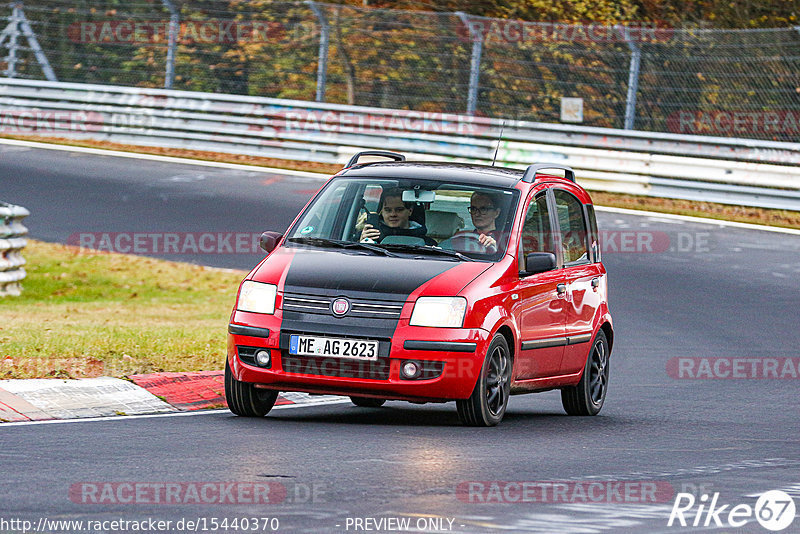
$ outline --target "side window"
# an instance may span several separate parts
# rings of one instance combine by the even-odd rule
[[[297,226],[300,236],[305,237],[336,238],[340,236],[334,235],[337,216],[342,210],[347,183],[342,182],[324,193],[316,202],[313,209],[309,211]],[[337,230],[341,233],[341,227]]]
[[[521,252],[519,256],[520,267],[520,271],[524,270],[525,257],[529,254],[535,252],[554,252],[552,245],[552,233],[548,209],[545,192],[541,192],[530,202],[523,225],[521,238],[520,242]]]
[[[589,232],[590,230],[589,241],[590,250],[592,253],[592,262],[598,262],[602,261],[599,239],[599,234],[596,219],[594,207],[593,205],[587,205],[586,207],[589,220]]]
[[[581,202],[573,195],[564,190],[554,189],[557,213],[560,229],[561,244],[565,265],[589,261],[587,242],[588,231]]]

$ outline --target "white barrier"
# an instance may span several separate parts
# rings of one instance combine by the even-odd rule
[[[28,241],[23,237],[28,233],[27,229],[21,222],[23,218],[29,215],[28,210],[22,207],[0,202],[0,296],[11,295],[19,295],[21,291],[21,281],[26,277],[26,272],[23,266],[26,262],[21,253]]]
[[[0,79],[0,134],[44,136],[102,140],[135,145],[180,148],[296,160],[344,164],[355,151],[367,149],[389,149],[407,153],[411,159],[463,161],[486,163],[493,157],[501,127],[506,123],[498,154],[498,165],[522,167],[536,161],[570,164],[578,173],[579,181],[589,189],[784,209],[800,210],[800,144],[718,137],[688,136],[492,119],[460,115],[382,109],[232,95],[10,79]]]

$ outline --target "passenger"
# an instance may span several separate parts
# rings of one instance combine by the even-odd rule
[[[471,231],[467,229],[457,233],[453,236],[455,238],[461,235],[474,233],[479,234],[478,238],[482,246],[488,251],[493,252],[497,250],[500,233],[496,227],[496,221],[501,212],[499,200],[497,196],[489,192],[481,191],[477,191],[471,195],[470,205],[468,209],[475,229]]]
[[[377,221],[372,221],[365,225],[362,231],[360,240],[366,242],[379,242],[387,236],[394,235],[418,237],[428,244],[436,244],[426,236],[427,228],[417,222],[410,220],[413,210],[413,202],[403,202],[402,198],[403,190],[398,188],[384,190],[379,201]]]

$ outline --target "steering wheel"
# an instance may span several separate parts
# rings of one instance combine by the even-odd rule
[[[485,247],[480,241],[480,234],[473,232],[464,232],[456,235],[447,240],[448,248],[451,248],[460,252],[470,252],[485,253],[488,247]]]

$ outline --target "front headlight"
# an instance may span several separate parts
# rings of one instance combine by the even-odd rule
[[[277,286],[273,284],[268,284],[251,281],[246,281],[242,284],[237,303],[237,310],[248,312],[267,314],[274,314],[277,291]]]
[[[467,302],[465,298],[461,297],[419,297],[415,304],[410,321],[410,325],[414,326],[459,328],[462,326],[467,306]]]

